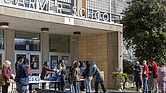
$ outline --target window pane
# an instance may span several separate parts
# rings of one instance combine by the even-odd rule
[[[4,31],[2,30],[0,30],[0,49],[4,49]]]
[[[0,54],[0,69],[2,69],[2,62],[3,64],[2,59],[2,54]]]
[[[16,31],[15,34],[15,40],[14,38],[15,44],[15,50],[19,50],[34,51],[40,51],[40,34],[38,33],[26,32]]]
[[[49,48],[50,52],[62,52],[69,53],[70,51],[70,37],[68,36],[61,36],[53,35],[49,35]]]

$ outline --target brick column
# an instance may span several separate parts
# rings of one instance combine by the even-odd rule
[[[15,57],[14,50],[14,37],[15,31],[10,29],[5,29],[4,32],[4,36],[5,42],[4,46],[5,50],[5,60],[9,60],[11,63],[11,70],[13,74],[15,70],[14,67],[15,66],[14,63],[15,65],[14,58]]]
[[[122,43],[123,45],[122,41],[123,43],[122,39],[122,35],[121,32],[111,32],[113,33],[108,33],[108,61],[107,65],[108,63],[107,68],[108,72],[107,73],[108,81],[112,83],[107,83],[108,88],[114,88],[116,87],[115,82],[115,81],[112,77],[112,72],[117,71],[117,69],[121,69],[123,72],[123,68],[122,55],[122,46],[123,48]]]
[[[41,59],[42,63],[46,61],[49,61],[49,34],[45,32],[42,32],[41,35],[41,45],[42,57],[42,61]]]

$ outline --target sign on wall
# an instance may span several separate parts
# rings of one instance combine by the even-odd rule
[[[3,0],[3,2],[2,3],[14,6],[21,8],[22,7],[29,8],[37,10],[47,11],[51,13],[55,13],[66,14],[76,16],[87,18],[98,20],[100,20],[108,22],[110,18],[110,14],[108,13],[104,13],[100,11],[92,10],[83,8],[77,9],[77,7],[72,5],[75,5],[70,2],[64,2],[64,0]]]

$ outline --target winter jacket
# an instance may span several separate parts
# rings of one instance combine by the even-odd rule
[[[104,79],[100,71],[97,66],[94,66],[93,71],[94,73],[92,74],[96,76],[96,78],[95,82],[103,82],[104,80]]]
[[[16,75],[15,81],[18,82],[20,82],[21,78],[28,78],[29,74],[28,71],[28,67],[24,64],[23,63],[19,65],[17,70]]]
[[[166,66],[162,67],[160,67],[158,71],[159,77],[158,76],[158,81],[165,81],[166,83]]]
[[[72,81],[80,81],[80,75],[81,77],[80,73],[80,69],[81,68],[77,67],[73,69],[72,74]]]
[[[143,78],[147,78],[148,77],[149,69],[148,71],[148,66],[146,64],[143,68],[142,75]]]
[[[8,67],[4,66],[3,65],[2,72],[2,76],[3,82],[2,80],[3,84],[4,85],[9,86],[11,84],[7,82],[10,80],[8,79],[12,79],[13,78],[11,74],[11,71]]]
[[[134,70],[135,74],[134,72],[134,77],[135,81],[142,79],[141,78],[141,67],[142,66],[138,65],[139,66],[135,65]]]

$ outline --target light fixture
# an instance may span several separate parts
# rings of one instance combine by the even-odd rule
[[[0,25],[1,28],[8,28],[9,27],[9,23],[7,22],[1,22]]]
[[[82,33],[77,31],[73,33],[75,37],[76,36],[82,35],[80,34]]]
[[[49,30],[49,28],[45,27],[41,28],[41,31],[44,32],[48,32]]]

